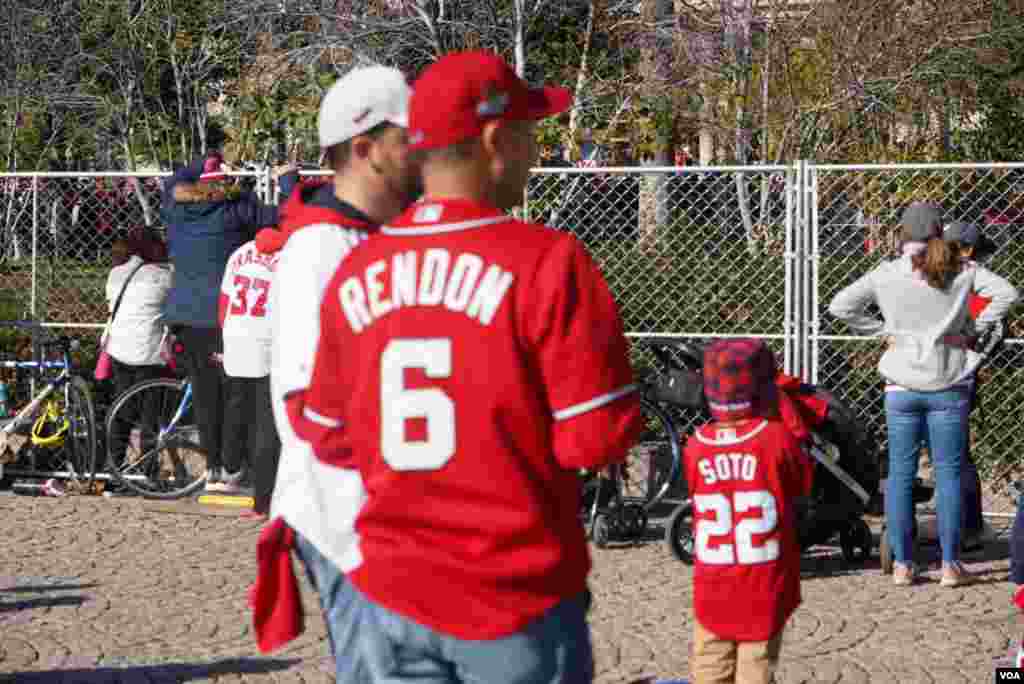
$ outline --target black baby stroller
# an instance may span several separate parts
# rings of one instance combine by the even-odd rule
[[[867,512],[880,513],[882,504],[879,492],[879,449],[874,437],[863,425],[851,408],[823,389],[791,380],[785,383],[788,392],[799,404],[801,395],[814,397],[827,403],[825,420],[814,427],[808,447],[816,461],[813,491],[810,497],[797,503],[799,537],[803,550],[827,542],[838,535],[844,557],[851,562],[864,562],[869,558],[874,545],[871,530],[862,518]],[[653,397],[687,411],[699,411],[709,418],[703,396],[701,372],[704,350],[690,342],[684,344],[670,340],[648,340],[659,359],[670,369],[658,378],[653,387]],[[665,539],[674,556],[685,563],[692,563],[694,550],[693,507],[689,499],[677,506],[666,524]]]
[[[641,400],[641,411],[645,425],[644,433],[628,453],[624,463],[611,466],[604,472],[581,472],[582,495],[581,500],[581,515],[589,536],[599,548],[614,540],[635,539],[642,537],[647,530],[649,518],[664,506],[670,504],[680,481],[682,437],[666,406],[661,405],[650,397],[649,388],[644,390]]]

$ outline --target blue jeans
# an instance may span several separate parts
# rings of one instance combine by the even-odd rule
[[[295,551],[305,566],[307,577],[317,591],[327,629],[331,653],[335,657],[336,683],[370,682],[370,678],[358,657],[357,642],[359,635],[360,609],[359,594],[335,564],[324,556],[307,540],[296,531]]]
[[[964,535],[975,534],[980,534],[984,528],[981,485],[979,474],[970,450],[970,428],[968,423],[965,443],[964,460],[961,478],[962,508],[962,530]],[[977,383],[974,383],[971,393],[970,411],[975,407],[977,393]],[[924,446],[931,453],[927,430],[924,436]]]
[[[886,393],[886,413],[889,442],[889,470],[885,498],[885,509],[889,537],[896,562],[908,564],[913,560],[912,527],[914,512],[912,497],[913,481],[917,473],[920,446],[927,434],[936,477],[939,538],[944,562],[958,561],[961,535],[961,477],[966,449],[970,395],[969,390],[952,389],[939,392],[893,391]]]
[[[583,595],[562,601],[521,631],[506,637],[492,640],[462,640],[436,631],[378,605],[357,591],[365,618],[360,626],[362,651],[360,658],[372,672],[374,684],[396,684],[414,681],[419,684],[591,684],[594,674],[593,654],[586,614],[586,601]]]

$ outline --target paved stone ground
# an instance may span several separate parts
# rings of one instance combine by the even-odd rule
[[[259,656],[249,628],[246,589],[254,577],[254,548],[259,526],[236,518],[236,511],[201,511],[193,504],[162,505],[134,500],[73,497],[54,499],[0,496],[0,681],[24,683],[275,682],[330,682],[332,669],[314,595],[303,589],[310,619],[304,637],[273,657]],[[876,682],[970,684],[992,681],[996,661],[1007,656],[1009,634],[1018,631],[1009,598],[1006,542],[996,544],[969,566],[984,573],[980,584],[968,588],[942,589],[935,580],[909,589],[893,587],[875,563],[864,568],[845,568],[836,549],[824,549],[804,559],[804,603],[787,628],[779,684]],[[645,677],[685,678],[692,627],[690,571],[670,557],[660,540],[595,551],[593,630],[600,683],[632,682]]]

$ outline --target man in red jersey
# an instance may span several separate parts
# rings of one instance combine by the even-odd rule
[[[691,668],[695,684],[769,684],[778,659],[784,625],[800,602],[800,551],[793,499],[810,495],[814,465],[779,416],[775,358],[763,341],[742,339],[714,342],[704,353],[704,389],[714,421],[699,428],[687,443],[684,456],[686,479],[693,499],[695,547],[694,584],[695,635]]]
[[[490,52],[450,53],[428,68],[414,85],[409,118],[410,147],[422,157],[425,196],[348,257],[325,290],[314,374],[304,400],[300,429],[323,464],[360,471],[369,495],[355,522],[363,563],[348,575],[363,600],[360,651],[376,682],[590,682],[594,674],[586,614],[589,558],[580,512],[579,470],[619,463],[643,427],[624,331],[615,303],[596,264],[573,235],[514,220],[505,212],[519,203],[536,153],[535,121],[566,109],[571,95],[561,88],[530,89],[502,59]]]

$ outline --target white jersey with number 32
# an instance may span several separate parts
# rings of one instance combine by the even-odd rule
[[[266,254],[259,251],[251,240],[238,249],[229,260],[221,286],[222,328],[224,351],[224,368],[227,375],[237,377],[263,377],[269,374],[271,362],[271,340],[270,291],[278,259],[278,253]]]

